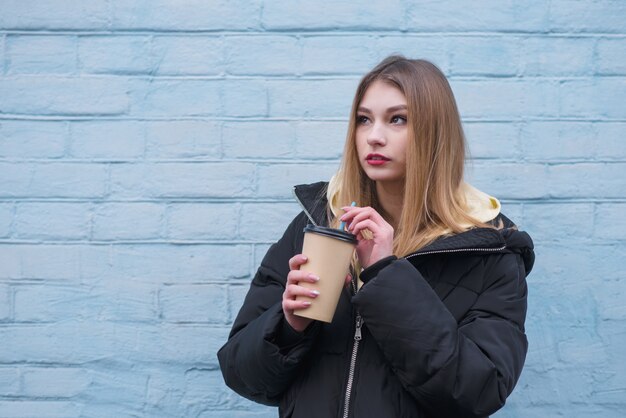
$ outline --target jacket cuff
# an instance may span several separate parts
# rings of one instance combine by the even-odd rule
[[[377,276],[379,272],[390,264],[398,258],[393,255],[391,255],[380,260],[366,268],[362,271],[359,277],[364,284],[365,284],[370,280]]]
[[[318,321],[313,321],[304,331],[298,332],[291,327],[284,317],[281,322],[275,339],[275,343],[278,347],[281,353],[285,354],[300,343],[306,337],[312,334],[317,326],[315,325]]]

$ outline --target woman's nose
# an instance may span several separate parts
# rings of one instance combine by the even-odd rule
[[[372,128],[368,134],[368,138],[367,139],[368,145],[384,145],[386,142],[385,135],[383,130],[379,124],[373,124]]]

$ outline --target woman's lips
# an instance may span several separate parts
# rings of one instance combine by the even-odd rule
[[[378,154],[370,154],[366,157],[366,161],[369,165],[376,166],[384,165],[386,163],[390,161],[390,159],[382,155]]]

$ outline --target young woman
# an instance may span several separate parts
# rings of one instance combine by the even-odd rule
[[[267,405],[278,405],[280,417],[485,417],[502,407],[520,376],[528,346],[524,330],[527,292],[526,277],[534,264],[533,241],[500,212],[500,202],[464,182],[465,141],[460,118],[450,86],[439,69],[427,61],[391,56],[384,60],[362,79],[355,94],[341,167],[330,182],[295,186],[295,195],[303,209],[264,257],[226,343],[217,353],[226,384],[242,396]],[[295,309],[304,307],[317,296],[299,284],[318,279],[300,268],[307,258],[301,254],[304,228],[308,223],[337,228],[343,220],[358,240],[353,266],[332,323],[327,324],[293,315]]]

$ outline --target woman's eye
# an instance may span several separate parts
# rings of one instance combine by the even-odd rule
[[[369,119],[365,116],[357,116],[356,122],[358,123],[356,124],[363,124],[367,123]]]
[[[401,116],[397,115],[392,117],[391,122],[393,124],[404,124],[407,122],[407,118],[405,116]]]

